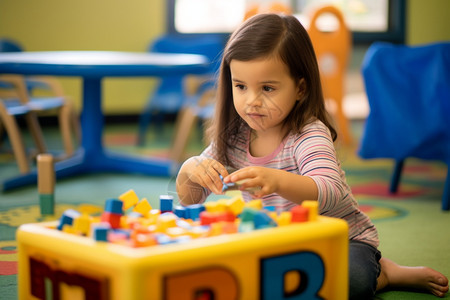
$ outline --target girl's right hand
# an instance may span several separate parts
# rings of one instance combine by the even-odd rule
[[[222,190],[223,184],[222,180],[220,176],[224,177],[228,176],[228,172],[224,166],[219,162],[213,159],[201,157],[197,156],[198,157],[193,157],[192,167],[189,179],[193,182],[198,184],[216,194],[223,194]]]

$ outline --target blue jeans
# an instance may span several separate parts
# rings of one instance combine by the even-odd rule
[[[381,257],[381,253],[377,249],[370,245],[359,241],[350,241],[349,248],[349,299],[363,299],[365,300],[373,298],[375,294],[377,285],[377,279],[380,273],[381,269],[379,261]]]

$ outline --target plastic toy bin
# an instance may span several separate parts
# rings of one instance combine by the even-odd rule
[[[182,300],[203,299],[227,300],[236,299],[348,299],[348,229],[345,221],[319,216],[317,220],[242,233],[229,234],[193,240],[183,243],[136,248],[122,245],[96,241],[86,237],[73,235],[55,229],[56,223],[27,224],[20,227],[17,233],[19,260],[19,273],[18,277],[19,299],[113,299],[117,300],[152,299]]]

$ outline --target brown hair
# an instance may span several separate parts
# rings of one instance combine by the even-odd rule
[[[208,131],[209,137],[212,142],[220,162],[227,166],[234,166],[227,155],[227,150],[234,145],[239,131],[242,126],[247,126],[238,114],[233,104],[230,64],[231,60],[247,61],[277,55],[288,67],[292,78],[297,82],[304,78],[304,97],[297,103],[284,121],[284,125],[288,127],[291,133],[300,133],[306,124],[317,119],[323,122],[329,129],[332,135],[333,141],[337,139],[337,134],[330,121],[325,107],[317,61],[311,41],[306,31],[299,21],[294,16],[273,14],[259,14],[248,19],[232,34],[225,47],[221,64],[217,89],[217,100],[214,117],[211,121]]]

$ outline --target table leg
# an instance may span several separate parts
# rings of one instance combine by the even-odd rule
[[[55,163],[55,171],[57,179],[78,175],[101,172],[136,173],[158,176],[170,176],[175,175],[178,169],[178,165],[171,160],[134,157],[105,150],[102,142],[104,122],[104,116],[102,112],[101,103],[102,96],[101,89],[101,79],[93,78],[84,79],[83,88],[83,110],[81,115],[82,139],[81,146],[71,158]],[[37,170],[35,169],[29,173],[5,180],[1,185],[0,189],[4,191],[9,190],[23,186],[37,183]]]

